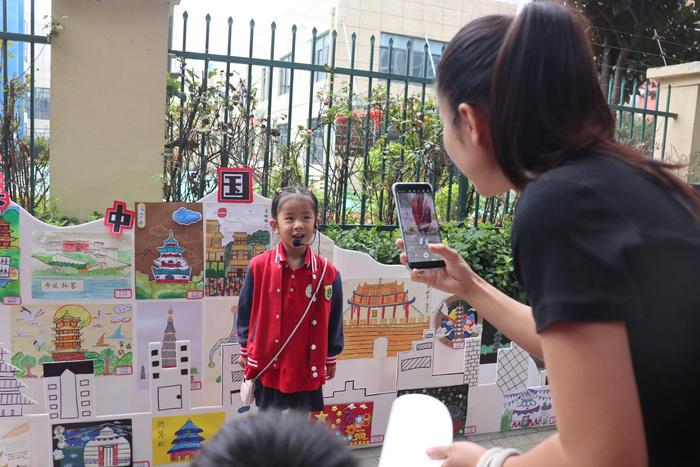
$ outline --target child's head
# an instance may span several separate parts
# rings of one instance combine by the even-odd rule
[[[555,167],[572,154],[614,137],[614,119],[604,97],[597,79],[592,50],[583,22],[567,7],[551,2],[530,2],[515,18],[507,16],[491,16],[478,19],[464,26],[448,45],[440,62],[437,78],[441,117],[445,128],[445,147],[457,166],[470,178],[482,194],[495,194],[511,187],[519,189],[542,173]]]
[[[240,418],[232,422],[227,423],[203,449],[201,455],[193,462],[192,467],[268,467],[273,466],[300,467],[357,467],[358,461],[346,447],[341,439],[335,435],[325,426],[311,421],[308,416],[293,413],[285,414],[274,411],[263,411],[258,414]]]
[[[318,212],[318,202],[316,196],[308,189],[296,186],[290,186],[277,191],[272,201],[270,225],[276,234],[280,236],[285,248],[305,248],[313,238],[317,224]],[[295,239],[302,243],[298,247],[294,245]]]

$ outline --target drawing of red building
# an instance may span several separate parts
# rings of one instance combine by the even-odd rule
[[[81,336],[80,319],[69,314],[65,314],[54,321],[55,345],[55,350],[52,355],[54,361],[60,361],[85,360],[85,352],[81,347],[82,341]]]
[[[11,225],[8,221],[0,220],[0,248],[7,248],[11,247],[12,242],[15,238],[11,236]]]
[[[403,318],[408,322],[410,306],[415,301],[415,297],[409,298],[408,292],[405,288],[404,284],[394,280],[394,282],[372,284],[366,283],[359,285],[348,302],[351,312],[350,321],[359,324],[362,320],[369,324],[372,318],[383,320],[387,318],[387,310],[391,315],[391,319],[396,320],[397,308],[399,311],[403,310]]]

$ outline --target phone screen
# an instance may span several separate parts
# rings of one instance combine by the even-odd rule
[[[428,244],[433,243],[441,243],[441,240],[431,188],[429,184],[415,183],[416,184],[395,185],[395,194],[400,220],[406,253],[410,267],[439,267],[444,265],[442,257],[429,251]]]

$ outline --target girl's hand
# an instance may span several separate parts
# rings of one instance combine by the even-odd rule
[[[330,380],[334,378],[335,377],[336,369],[336,365],[326,365],[326,380]]]
[[[245,369],[247,365],[247,357],[240,354],[238,362],[242,369]]]
[[[455,442],[448,446],[444,446],[429,448],[426,453],[431,459],[438,460],[443,459],[442,467],[472,467],[476,465],[481,457],[486,451],[486,449],[474,443],[466,441]]]
[[[424,283],[430,286],[449,293],[463,297],[468,295],[474,282],[478,277],[457,251],[444,244],[429,244],[428,249],[432,252],[442,256],[445,262],[445,268],[415,269],[411,270],[411,279],[416,282]],[[408,263],[408,258],[404,251],[400,255],[400,262],[406,266]],[[397,239],[396,244],[399,249],[403,250],[404,244],[402,239]]]

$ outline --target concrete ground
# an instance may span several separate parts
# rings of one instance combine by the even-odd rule
[[[469,441],[475,442],[487,448],[496,447],[511,447],[526,451],[532,448],[551,435],[555,433],[555,427],[543,427],[522,429],[506,432],[500,432],[469,436],[463,438]],[[354,452],[360,460],[360,467],[374,467],[378,466],[379,458],[381,451],[381,447],[373,447],[375,448],[357,449]]]

